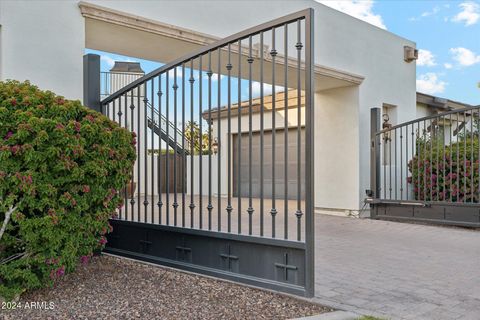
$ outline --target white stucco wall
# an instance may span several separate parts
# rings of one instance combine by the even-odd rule
[[[46,90],[51,90],[70,99],[83,99],[83,58],[85,38],[84,27],[84,20],[75,2],[67,1],[0,1],[0,80],[13,79],[21,81],[28,80]]]
[[[348,161],[341,162],[343,170],[348,170],[350,179],[348,189],[339,181],[332,181],[327,190],[318,183],[329,176],[319,164],[316,168],[315,177],[317,182],[316,207],[331,207],[347,209],[357,209],[361,207],[365,189],[369,188],[369,171],[370,107],[381,107],[384,102],[398,106],[398,122],[415,118],[415,64],[403,62],[403,45],[416,45],[410,41],[319,4],[312,0],[278,1],[212,1],[192,1],[87,1],[103,6],[220,37],[229,35],[247,28],[292,12],[312,6],[315,10],[315,63],[360,75],[366,78],[358,88],[342,89],[345,96],[340,99],[333,99],[334,92],[317,92],[316,119],[317,127],[322,127],[316,134],[316,162],[335,167],[338,153],[326,153],[330,146],[327,137],[331,132],[326,116],[340,114],[340,119],[349,125],[343,125],[346,140],[331,140],[331,144],[343,144],[342,149],[349,150]],[[84,20],[78,7],[78,1],[0,1],[0,78],[29,79],[42,88],[52,90],[69,98],[82,99],[82,56],[85,45],[85,31]],[[343,123],[335,121],[337,127]]]

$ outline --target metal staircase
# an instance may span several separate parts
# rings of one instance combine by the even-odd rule
[[[164,141],[174,150],[179,154],[189,154],[190,146],[182,131],[177,128],[172,122],[167,119],[164,115],[160,115],[158,111],[148,102],[147,102],[146,106],[147,110],[152,111],[147,113],[147,123],[148,127]]]
[[[190,145],[186,138],[183,142],[184,137],[183,132],[163,115],[160,116],[158,110],[156,110],[148,100],[143,100],[145,92],[140,98],[140,101],[145,101],[144,107],[147,114],[147,126],[164,141],[174,150],[179,154],[190,154]],[[113,94],[116,91],[130,84],[144,75],[143,70],[139,69],[137,73],[132,73],[132,71],[124,72],[119,71],[111,72],[101,72],[101,98],[106,98]],[[132,63],[135,68],[141,68],[137,63],[119,62],[117,61],[115,66],[125,67]]]

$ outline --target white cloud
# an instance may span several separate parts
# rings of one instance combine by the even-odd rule
[[[425,73],[427,74],[420,75],[418,79],[416,81],[416,85],[417,91],[428,94],[435,94],[444,92],[446,84],[448,83],[439,80],[437,74],[433,73]]]
[[[130,62],[138,62],[134,60],[126,57],[115,55],[101,54],[100,57],[101,61],[105,63],[108,70],[109,70],[114,66],[115,62],[115,61]]]
[[[445,63],[444,65],[445,69],[450,69],[454,66],[450,63]]]
[[[460,4],[459,3],[459,7],[463,9],[456,15],[452,18],[452,21],[460,23],[465,23],[466,26],[469,26],[475,24],[479,21],[480,17],[480,6],[479,4],[472,1],[467,1]]]
[[[423,12],[421,15],[421,17],[426,17],[434,15],[440,11],[440,7],[437,6],[435,7],[430,11]]]
[[[435,6],[431,11],[427,11],[423,12],[420,16],[416,17],[410,17],[409,20],[412,21],[418,21],[422,19],[430,16],[434,16],[439,12],[441,8],[439,6]]]
[[[260,94],[261,87],[259,82],[254,81],[253,83],[252,81],[252,96],[259,96]],[[264,83],[264,96],[266,96],[272,94],[272,85]],[[275,88],[276,93],[285,91],[283,86],[278,86],[278,84]]]
[[[315,0],[322,4],[347,14],[364,21],[383,29],[387,29],[383,21],[381,15],[373,13],[372,8],[373,10],[374,0]]]
[[[417,66],[429,66],[427,67],[435,66],[436,64],[434,55],[433,55],[429,50],[419,49],[417,62]]]
[[[468,49],[462,47],[459,47],[455,48],[451,48],[449,52],[453,55],[453,59],[457,62],[462,66],[470,66],[480,62],[480,55],[476,55],[475,53]]]
[[[114,66],[115,60],[109,56],[105,55],[101,55],[100,59],[106,64],[108,69],[110,69]]]

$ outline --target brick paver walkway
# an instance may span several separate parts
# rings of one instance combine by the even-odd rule
[[[335,307],[364,314],[383,316],[391,319],[440,320],[466,319],[480,320],[480,231],[371,220],[318,215],[316,221],[316,295],[319,302]]]

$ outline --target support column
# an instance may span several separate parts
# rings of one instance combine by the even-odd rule
[[[96,54],[87,54],[83,56],[83,104],[88,107],[98,112],[102,112],[101,108],[100,99],[100,56]]]

